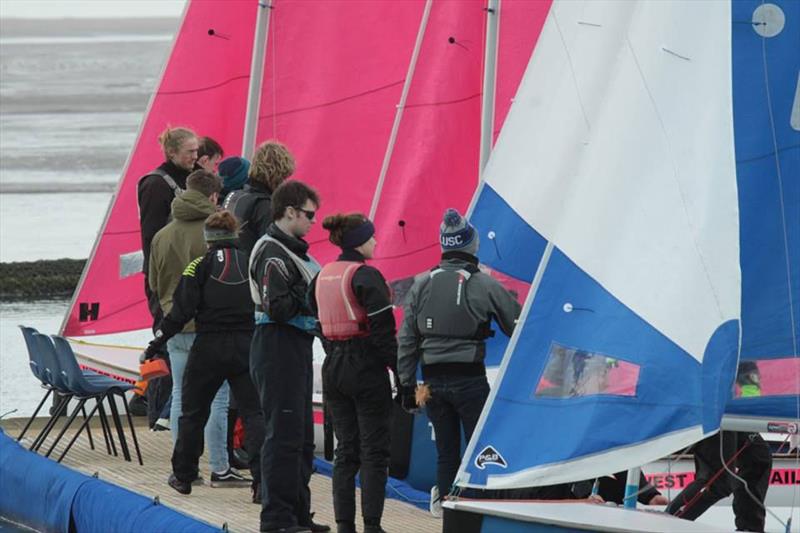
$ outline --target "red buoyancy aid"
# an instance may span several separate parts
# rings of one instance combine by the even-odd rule
[[[363,337],[369,334],[366,310],[359,304],[352,288],[353,276],[364,263],[349,261],[335,261],[324,266],[317,279],[315,293],[318,309],[319,319],[324,337],[330,340],[344,340],[356,337]]]

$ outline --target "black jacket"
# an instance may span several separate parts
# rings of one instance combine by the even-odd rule
[[[151,242],[156,233],[168,223],[171,210],[171,204],[176,194],[163,178],[157,174],[148,174],[141,178],[138,184],[137,195],[140,217],[140,225],[142,244],[142,250],[144,255],[143,270],[146,275],[148,270]],[[186,180],[190,172],[175,165],[168,161],[161,164],[158,168],[168,174],[182,190],[186,188]]]
[[[195,318],[197,333],[228,331],[253,331],[253,305],[250,297],[249,284],[247,273],[247,256],[232,243],[220,243],[212,246],[205,255],[194,260],[185,269],[173,296],[173,304],[171,310],[164,318],[148,351],[156,350],[177,333],[181,332],[186,323]]]
[[[232,212],[240,222],[241,228],[239,238],[240,248],[248,254],[250,254],[254,245],[261,236],[265,234],[272,221],[271,198],[272,191],[265,185],[261,183],[252,183],[248,182],[243,189],[229,193],[222,204],[223,208]]]
[[[366,311],[368,319],[369,333],[368,337],[343,341],[329,341],[323,338],[323,344],[327,353],[331,344],[341,344],[356,350],[366,350],[378,357],[383,365],[387,366],[396,371],[397,365],[397,349],[396,326],[391,295],[385,279],[378,269],[365,264],[355,272],[352,281],[352,288],[357,301]],[[352,261],[364,263],[365,259],[360,253],[354,250],[344,250],[337,260],[342,261]],[[318,317],[318,309],[315,293],[316,284],[318,276],[316,276],[310,285],[308,298],[310,307],[314,315]]]
[[[256,306],[256,310],[267,314],[271,321],[280,324],[287,324],[298,316],[313,316],[306,298],[308,285],[297,266],[285,251],[277,244],[267,241],[262,247],[253,250],[250,269],[251,280],[257,285],[259,297]],[[280,230],[274,222],[267,228],[267,234],[279,241],[296,255],[306,261],[310,258],[307,254],[309,246],[305,240],[288,235]]]

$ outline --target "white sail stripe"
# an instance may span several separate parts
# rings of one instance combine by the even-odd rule
[[[700,425],[661,436],[651,440],[559,463],[540,466],[522,470],[513,471],[514,467],[513,462],[508,465],[513,473],[488,476],[486,484],[472,485],[468,483],[459,483],[460,486],[494,489],[500,489],[549,485],[599,477],[627,469],[634,464],[646,464],[668,455],[713,433],[704,434]],[[497,451],[502,454],[503,450],[499,447]]]
[[[738,262],[738,209],[733,148],[729,2],[704,3],[556,2],[551,10],[509,116],[487,168],[486,182],[528,223],[627,306],[699,361],[712,334],[722,322],[740,317],[740,276]],[[563,40],[554,24],[553,10],[557,11]],[[567,46],[575,74],[567,67]],[[674,50],[689,61],[663,51]],[[588,131],[583,106],[593,129]],[[589,19],[593,25],[577,23]]]

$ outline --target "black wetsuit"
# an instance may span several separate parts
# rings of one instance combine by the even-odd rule
[[[352,281],[352,289],[358,303],[367,313],[369,336],[337,341],[322,339],[327,356],[322,369],[323,388],[327,407],[332,417],[337,443],[333,475],[334,509],[337,523],[353,526],[356,514],[355,501],[355,476],[360,471],[362,515],[365,525],[379,526],[382,516],[390,453],[390,437],[393,405],[387,367],[396,370],[397,358],[396,328],[390,293],[385,280],[377,269],[365,264],[355,272]],[[346,250],[339,256],[338,261],[364,262],[364,256],[353,250]],[[310,306],[316,315],[315,278],[309,291]]]

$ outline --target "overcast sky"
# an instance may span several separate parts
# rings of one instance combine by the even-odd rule
[[[121,17],[125,18],[140,17],[178,17],[182,12],[185,0],[0,0],[0,18],[98,18]]]

